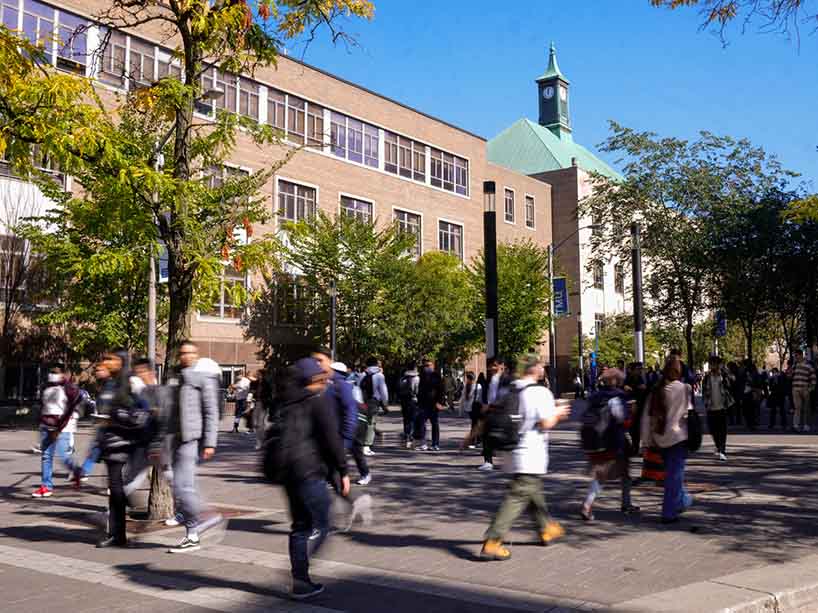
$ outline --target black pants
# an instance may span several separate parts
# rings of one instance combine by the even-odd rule
[[[483,457],[485,462],[492,464],[493,462],[493,450],[490,443],[488,439],[484,437],[483,440]]]
[[[432,405],[432,407],[422,407],[418,410],[418,414],[415,421],[414,438],[417,441],[424,442],[426,435],[426,421],[429,420],[432,426],[432,446],[439,446],[440,438],[439,416],[438,411],[436,406]]]
[[[717,450],[722,453],[726,453],[727,423],[727,415],[725,410],[709,411],[707,417],[708,429],[712,437]]]
[[[126,543],[126,515],[127,497],[124,490],[123,471],[125,464],[121,462],[117,462],[106,460],[110,493],[109,496],[109,536],[113,537],[117,543],[122,544]]]
[[[759,407],[752,392],[744,395],[742,405],[742,407],[745,424],[750,430],[755,430],[758,424],[757,417]]]
[[[787,419],[785,407],[785,403],[783,398],[777,398],[768,400],[769,416],[769,428],[775,428],[777,420],[777,415],[780,415],[780,421],[782,428],[787,428]]]
[[[416,402],[408,401],[403,401],[401,404],[402,417],[403,421],[403,434],[405,439],[408,440],[412,438],[417,410],[417,406]]]
[[[363,453],[363,445],[356,440],[353,443],[351,449],[351,453],[356,464],[361,479],[369,474],[369,469],[366,457]]]

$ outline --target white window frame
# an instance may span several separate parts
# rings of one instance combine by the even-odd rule
[[[513,188],[504,185],[503,198],[503,219],[505,223],[512,225],[516,225],[516,190]],[[506,192],[511,192],[512,199],[511,202],[512,206],[511,215],[511,220],[509,220],[506,208]]]
[[[277,230],[281,229],[281,224],[291,220],[282,219],[279,213],[279,181],[283,181],[314,189],[316,194],[315,207],[316,215],[320,209],[320,190],[319,186],[303,180],[281,175],[274,175],[274,198],[273,207],[274,225]]]
[[[374,225],[376,220],[376,202],[370,198],[359,196],[351,193],[343,192],[339,192],[338,201],[338,208],[337,215],[344,215],[343,211],[342,198],[349,198],[370,204],[371,208],[371,216],[370,223]]]
[[[400,206],[391,206],[392,214],[391,222],[394,224],[397,220],[395,218],[395,212],[398,211],[418,216],[420,221],[420,225],[417,244],[418,249],[417,260],[424,254],[424,246],[423,233],[425,225],[424,224],[424,214],[419,211]]]
[[[440,222],[447,223],[461,227],[461,246],[462,252],[460,255],[461,262],[465,262],[466,250],[465,222],[441,217],[437,217],[438,222],[436,230],[437,238],[437,247],[439,251],[446,253],[450,253],[454,255],[453,253],[442,249],[440,243]]]
[[[536,230],[536,199],[535,195],[525,192],[524,195],[524,225],[527,229],[532,230]],[[532,204],[532,224],[530,225],[528,224],[527,211],[527,202],[530,197]]]

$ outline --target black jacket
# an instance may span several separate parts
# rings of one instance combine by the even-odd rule
[[[420,372],[419,379],[417,399],[419,407],[423,410],[434,410],[436,404],[444,404],[446,397],[445,385],[441,376],[437,371],[428,372],[424,369]]]
[[[110,419],[102,426],[99,436],[102,459],[115,462],[126,462],[132,453],[139,447],[146,447],[150,439],[151,415],[146,402],[132,394],[127,378],[106,381],[98,397],[98,412],[108,415]]]
[[[299,411],[299,419],[300,441],[298,451],[293,459],[290,477],[294,483],[310,479],[326,480],[330,474],[337,472],[343,477],[347,474],[345,449],[340,434],[336,412],[326,396],[314,394],[301,387],[293,386],[284,391],[282,411]]]

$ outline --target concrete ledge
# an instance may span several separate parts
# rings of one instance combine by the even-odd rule
[[[797,561],[767,566],[723,576],[712,580],[695,583],[614,605],[610,610],[625,613],[798,613],[806,611],[818,611],[818,555],[804,558]]]

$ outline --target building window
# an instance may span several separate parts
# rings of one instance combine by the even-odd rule
[[[316,189],[283,180],[278,180],[279,215],[284,219],[295,222],[313,217],[316,211]]]
[[[216,70],[216,77],[215,88],[224,92],[223,95],[215,100],[215,104],[216,108],[232,113],[237,113],[238,87],[237,78],[233,75],[229,74],[225,74],[221,71]]]
[[[18,4],[16,0],[3,0],[0,4],[0,23],[10,30],[18,30]]]
[[[267,97],[267,106],[268,104],[267,120],[268,124],[282,131],[285,130],[286,101],[285,94],[276,90],[269,89]]]
[[[52,48],[54,33],[54,9],[34,0],[26,0],[24,4],[23,25],[23,32],[32,44],[42,48],[47,61],[50,65],[53,61]]]
[[[443,169],[442,152],[436,149],[431,149],[431,185],[442,188],[443,184]]]
[[[602,263],[595,263],[593,266],[593,284],[594,288],[600,289],[604,289],[604,269]]]
[[[224,267],[217,299],[217,301],[210,310],[202,314],[208,317],[212,317],[222,319],[240,319],[243,310],[240,299],[246,288],[246,282],[245,275],[241,273],[231,266],[228,265]]]
[[[346,116],[333,112],[331,115],[331,138],[332,150],[335,155],[342,158],[346,158],[346,144],[347,140],[346,135]]]
[[[535,228],[535,200],[533,196],[525,195],[525,224],[527,228]]]
[[[455,156],[455,191],[459,194],[467,196],[469,193],[469,179],[468,164],[467,160]]]
[[[373,203],[347,196],[341,196],[341,214],[345,216],[354,218],[366,223],[372,223],[373,219]]]
[[[364,163],[369,166],[377,168],[379,165],[379,130],[373,126],[365,124],[364,127]]]
[[[624,294],[625,276],[624,272],[624,268],[622,264],[617,264],[615,267],[615,291],[620,294]]]
[[[131,80],[132,87],[149,86],[155,81],[155,47],[152,45],[131,37],[128,72],[129,79]]]
[[[504,220],[509,223],[514,223],[515,219],[515,212],[514,191],[505,187],[504,192]]]
[[[399,174],[404,177],[411,178],[412,176],[412,140],[402,137],[398,137],[399,151]]]
[[[398,174],[398,137],[395,133],[387,132],[385,134],[385,165],[384,167],[387,172]]]
[[[307,133],[308,145],[318,148],[322,148],[324,144],[324,108],[313,104],[309,104],[307,118]]]
[[[86,29],[90,24],[85,20],[70,14],[61,11],[59,17],[59,34],[57,60],[58,67],[81,75],[85,75],[85,70],[87,58],[87,36]]]
[[[200,82],[201,91],[205,92],[214,88],[215,86],[215,68],[208,68],[201,73]],[[200,114],[208,117],[212,117],[214,112],[214,101],[200,98],[197,98],[194,105],[195,111]]]
[[[287,94],[287,138],[293,142],[304,143],[305,131],[306,101]]]
[[[394,209],[394,219],[399,232],[410,234],[415,238],[415,244],[409,252],[417,258],[421,257],[421,215],[402,210]]]
[[[158,55],[158,76],[160,79],[165,78],[173,78],[177,80],[181,80],[182,74],[181,66],[174,62],[173,58],[166,52],[160,51]]]
[[[363,163],[363,122],[351,118],[347,118],[347,139],[348,159],[355,162]]]
[[[454,191],[454,156],[447,153],[442,153],[443,163],[443,189],[450,191]]]
[[[457,256],[458,258],[463,259],[463,229],[462,225],[444,221],[439,221],[439,249]]]
[[[259,117],[259,88],[258,84],[241,76],[239,80],[239,113],[254,120],[258,121]]]
[[[276,325],[293,326],[304,326],[308,323],[310,314],[313,310],[316,296],[296,275],[282,275],[276,276],[275,287],[275,303],[274,320]]]
[[[426,146],[417,142],[413,142],[413,178],[418,181],[425,182],[426,164]]]
[[[108,35],[108,41],[104,50],[102,60],[102,64],[99,76],[100,80],[107,84],[119,87],[124,87],[125,83],[127,42],[125,35],[117,31],[109,31],[104,35]]]

